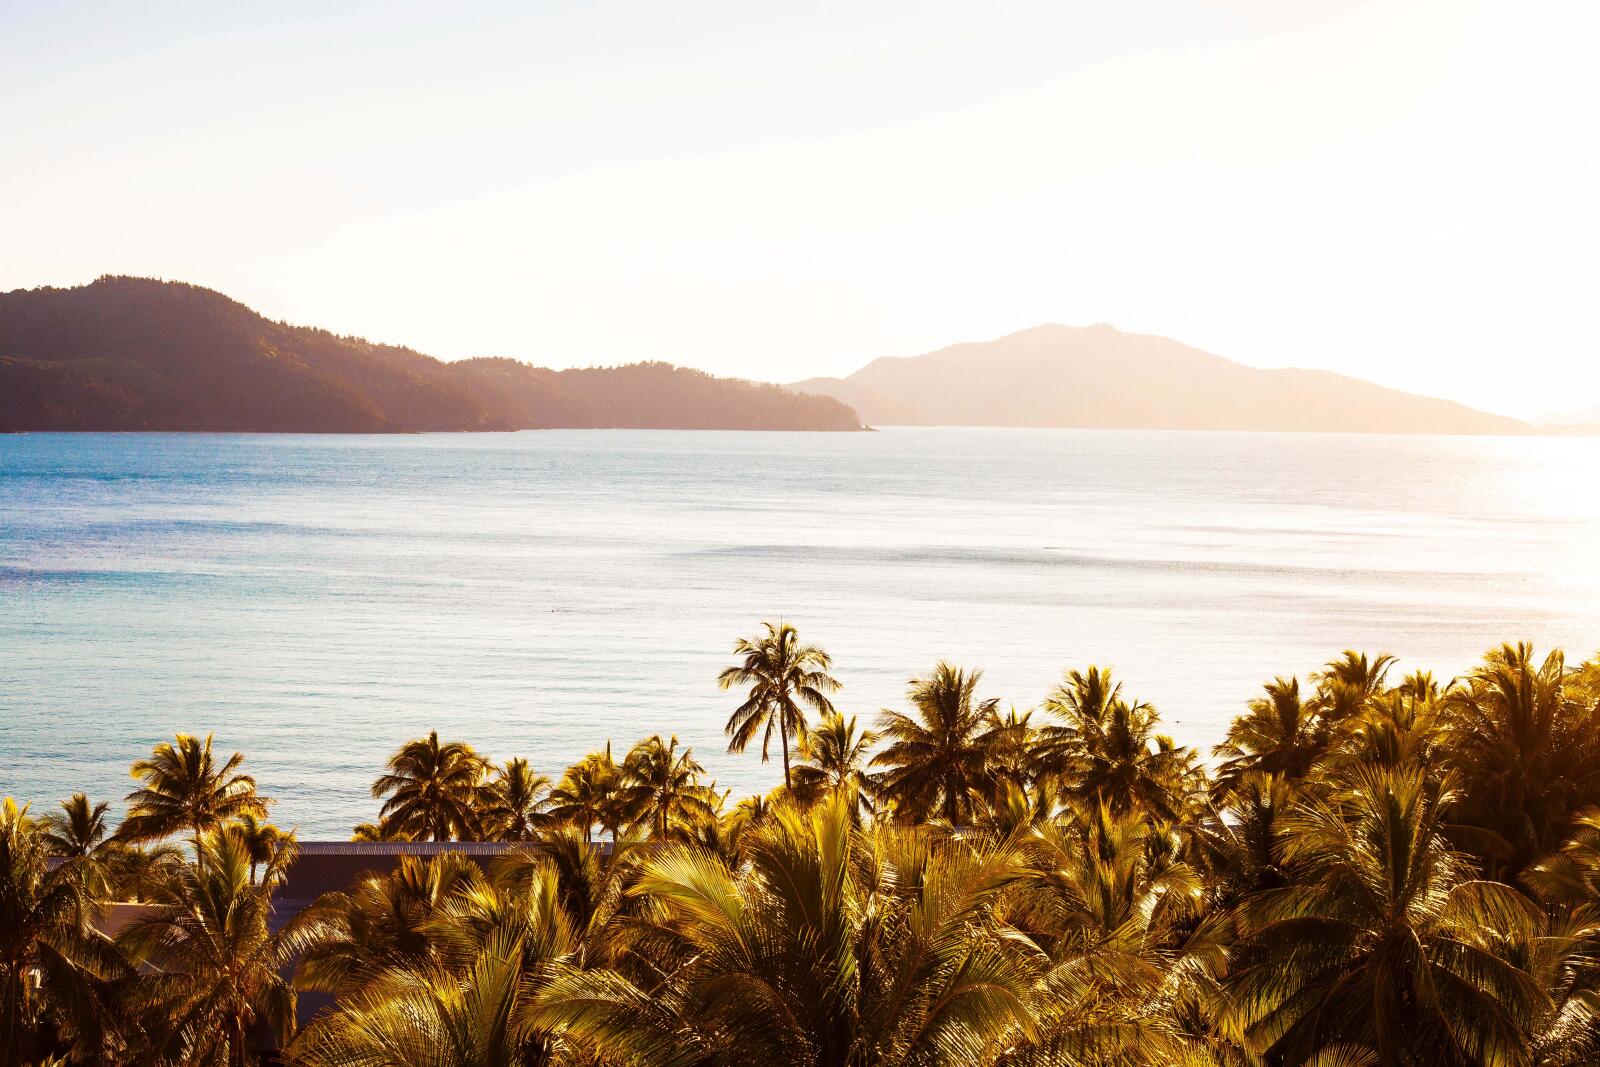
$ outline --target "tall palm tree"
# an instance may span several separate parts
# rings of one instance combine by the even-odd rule
[[[1477,880],[1470,863],[1446,844],[1444,814],[1455,798],[1418,768],[1368,767],[1361,768],[1327,798],[1306,797],[1287,821],[1281,851],[1290,884],[1247,901],[1239,918],[1246,937],[1235,950],[1236,969],[1230,979],[1230,995],[1250,1044],[1274,1063],[1301,1064],[1326,1045],[1346,1044],[1370,1050],[1382,1064],[1519,1063],[1527,1029],[1544,997],[1528,974],[1503,958],[1500,943],[1509,934],[1529,934],[1543,922],[1537,906],[1505,884]]]
[[[529,841],[545,817],[544,810],[551,785],[548,777],[534,773],[525,759],[513,758],[496,771],[494,779],[484,789],[483,820],[486,836],[496,840],[511,841]]]
[[[856,717],[846,718],[836,711],[825,714],[817,725],[809,731],[801,747],[801,762],[793,768],[791,792],[803,803],[813,803],[829,792],[841,789],[851,790],[870,806],[873,784],[867,772],[871,749],[880,737],[875,731],[858,729]]]
[[[146,913],[138,917],[117,939],[130,957],[141,962],[146,971],[132,995],[145,1010],[157,1054],[175,1062],[243,1067],[252,1061],[251,1032],[260,1025],[281,1042],[286,1042],[294,1024],[295,995],[285,977],[288,965],[304,944],[294,926],[277,934],[271,928],[272,896],[294,855],[293,842],[287,840],[266,865],[259,883],[250,880],[251,855],[239,837],[223,833],[203,840],[204,861],[182,868]]]
[[[1072,670],[1044,702],[1043,709],[1063,720],[1063,725],[1042,728],[1039,732],[1042,765],[1061,773],[1068,794],[1087,804],[1104,803],[1117,815],[1138,807],[1167,822],[1176,821],[1186,796],[1198,775],[1192,753],[1156,732],[1160,717],[1151,705],[1125,700],[1109,671],[1093,666],[1084,671]]]
[[[881,734],[889,743],[871,762],[884,769],[877,790],[903,821],[920,822],[937,815],[953,825],[971,817],[973,793],[988,786],[990,749],[984,738],[996,721],[997,699],[977,700],[975,693],[983,672],[965,670],[941,661],[926,679],[912,679],[908,695],[914,716],[884,709]]]
[[[622,768],[623,786],[618,797],[634,824],[649,828],[656,840],[664,840],[702,820],[715,819],[714,793],[700,780],[705,771],[693,758],[691,749],[678,750],[679,741],[674,734],[669,741],[655,735],[638,743],[627,755]]]
[[[564,971],[551,984],[538,1017],[583,1053],[600,1051],[619,1062],[685,1067],[693,1064],[909,1067],[914,1064],[988,1063],[1006,1035],[1022,1022],[1036,970],[1033,957],[992,920],[991,902],[1023,875],[1015,850],[980,842],[937,841],[923,832],[857,828],[849,796],[837,794],[808,811],[779,804],[745,844],[745,861],[736,869],[691,846],[672,849],[643,860],[637,891],[658,905],[655,968],[673,976],[666,984],[614,971]]]
[[[131,843],[158,840],[186,830],[190,833],[196,857],[203,857],[202,835],[246,814],[264,816],[271,801],[257,792],[254,778],[239,771],[245,757],[236,751],[219,764],[212,753],[212,734],[202,740],[180,732],[172,743],[157,743],[150,756],[134,762],[130,775],[144,783],[126,798],[130,809],[116,836]]]
[[[604,752],[592,752],[568,769],[549,793],[546,812],[551,820],[581,828],[586,843],[592,839],[593,828],[598,825],[611,834],[614,842],[618,829],[627,821],[621,798],[623,783],[622,769],[614,763],[609,742]]]
[[[127,974],[127,967],[92,925],[93,907],[82,873],[83,856],[60,856],[28,813],[8,796],[0,805],[0,1064],[46,1063],[54,1053],[74,1052],[77,1062],[98,1062],[114,1044],[111,1009],[104,999],[102,982]]]
[[[371,788],[373,798],[387,798],[379,814],[383,824],[416,840],[471,840],[480,834],[481,822],[478,806],[485,762],[468,744],[456,741],[440,743],[437,731],[430,731],[428,737],[407,742],[388,760],[388,772],[377,779]]]
[[[765,633],[752,638],[742,638],[735,643],[734,652],[743,662],[723,669],[717,678],[721,689],[748,685],[747,699],[732,713],[726,727],[730,752],[742,753],[759,732],[762,736],[762,761],[767,762],[774,729],[780,734],[786,788],[792,788],[790,769],[790,738],[803,739],[806,732],[805,707],[823,715],[834,711],[828,694],[837,690],[840,683],[830,674],[831,658],[818,646],[801,644],[793,625],[765,622]]]
[[[1258,773],[1280,776],[1291,782],[1304,778],[1326,753],[1332,740],[1330,725],[1320,714],[1317,702],[1302,699],[1298,677],[1286,679],[1280,676],[1264,687],[1264,695],[1250,700],[1245,715],[1234,720],[1223,743],[1214,748],[1214,754],[1223,760],[1217,771],[1217,788],[1225,792],[1248,774]]]

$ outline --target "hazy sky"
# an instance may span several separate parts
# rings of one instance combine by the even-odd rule
[[[103,272],[153,275],[205,283],[277,317],[405,344],[448,358],[499,353],[551,365],[664,358],[722,373],[785,381],[1053,321],[1162,333],[1254,365],[1321,366],[1522,416],[1600,403],[1600,2],[1260,2],[780,3],[76,4],[0,1],[0,289],[82,283]]]

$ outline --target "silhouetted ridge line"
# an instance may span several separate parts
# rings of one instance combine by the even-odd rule
[[[0,430],[360,432],[395,432],[571,428],[679,428],[765,430],[860,430],[856,414],[842,402],[768,385],[721,378],[661,362],[557,371],[498,357],[446,363],[410,349],[269,320],[220,293],[185,283],[108,275],[84,287],[19,290],[0,295]]]

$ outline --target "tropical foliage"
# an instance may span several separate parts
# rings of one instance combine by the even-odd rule
[[[272,825],[239,756],[213,759],[209,741],[180,737],[135,765],[142,784],[123,823],[81,793],[41,816],[8,802],[0,813],[0,1062],[236,1066],[275,1057],[318,1067],[444,1065],[671,1067],[978,1064],[993,1067],[1331,1067],[1338,1064],[1571,1066],[1600,1060],[1600,659],[1577,665],[1512,644],[1452,683],[1419,672],[1394,681],[1394,658],[1345,652],[1305,677],[1273,679],[1206,754],[1164,734],[1159,714],[1098,667],[1074,669],[1032,709],[1002,711],[976,671],[942,663],[910,684],[904,710],[885,710],[869,728],[833,707],[830,661],[786,626],[740,644],[734,735],[792,745],[786,776],[771,792],[732,802],[678,737],[649,736],[615,760],[608,744],[548,781],[519,758],[495,765],[464,742],[432,736],[403,744],[374,788],[382,810],[356,837],[400,842],[505,841],[492,858],[428,844],[308,905],[281,899],[298,843]]]

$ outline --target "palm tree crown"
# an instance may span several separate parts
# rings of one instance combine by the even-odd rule
[[[134,762],[130,774],[144,783],[140,789],[128,795],[129,812],[118,831],[119,838],[135,842],[157,840],[187,829],[199,856],[201,835],[243,815],[265,816],[270,800],[257,793],[254,778],[239,771],[245,757],[236,751],[218,765],[212,751],[213,737],[208,734],[203,741],[192,735],[178,734],[173,743],[158,743],[149,757]]]
[[[378,778],[371,788],[374,798],[388,797],[379,813],[384,825],[417,840],[467,840],[479,836],[480,821],[477,809],[485,763],[470,745],[459,741],[440,743],[437,731],[430,731],[428,737],[407,742],[390,758],[388,773]]]
[[[551,784],[548,777],[534,773],[525,759],[513,758],[497,771],[494,780],[484,789],[483,819],[486,836],[503,841],[528,841],[545,818],[544,812]]]
[[[909,697],[915,716],[885,710],[881,734],[890,743],[874,758],[873,765],[885,768],[878,789],[905,821],[920,821],[936,815],[955,825],[971,816],[973,792],[987,784],[989,750],[983,736],[996,722],[997,699],[977,701],[975,693],[983,672],[964,670],[941,661],[929,677],[910,682]]]
[[[692,757],[692,749],[678,750],[679,741],[674,735],[668,741],[656,735],[639,743],[628,754],[623,765],[623,785],[620,800],[636,825],[649,828],[654,837],[664,840],[675,832],[681,833],[698,821],[715,818],[714,793],[700,781],[705,769]]]
[[[732,714],[726,726],[730,752],[742,752],[759,733],[762,738],[762,759],[767,761],[774,730],[780,735],[786,787],[792,787],[790,768],[790,738],[803,739],[807,726],[804,712],[807,707],[822,715],[834,711],[828,694],[839,689],[839,683],[828,673],[832,663],[827,653],[817,646],[801,644],[796,629],[787,623],[777,625],[767,621],[764,635],[738,640],[733,651],[743,662],[725,669],[717,676],[720,687],[749,686],[747,698]]]
[[[855,716],[847,718],[836,711],[825,714],[817,725],[808,732],[801,749],[802,762],[793,768],[792,793],[803,802],[814,802],[830,791],[844,789],[852,792],[870,806],[873,784],[866,769],[870,761],[870,750],[880,737],[875,731],[859,730]]]

